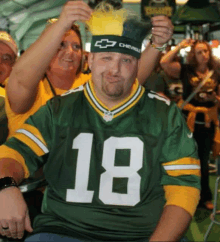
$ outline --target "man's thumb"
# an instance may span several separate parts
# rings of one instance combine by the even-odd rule
[[[29,232],[32,232],[33,230],[33,228],[32,228],[30,219],[28,211],[26,212],[25,223],[25,230]]]

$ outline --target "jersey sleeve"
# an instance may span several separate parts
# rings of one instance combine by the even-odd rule
[[[33,115],[29,117],[26,121],[15,133],[11,138],[7,140],[3,147],[1,149],[2,154],[6,153],[5,154],[4,158],[11,158],[15,159],[20,153],[25,162],[21,162],[21,158],[16,159],[23,165],[25,171],[26,177],[32,174],[40,168],[46,161],[51,145],[52,141],[53,117],[51,110],[50,100],[46,105],[42,107]],[[7,146],[12,151],[8,152]]]
[[[190,132],[182,115],[180,110],[177,108],[175,104],[172,104],[168,114],[166,136],[162,151],[161,161],[163,173],[162,177],[161,182],[164,187],[167,201],[167,205],[170,204],[176,205],[182,207],[186,210],[191,214],[194,213],[199,199],[200,179],[200,163],[197,152],[197,145],[193,137],[193,133]]]

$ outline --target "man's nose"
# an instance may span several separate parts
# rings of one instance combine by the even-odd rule
[[[120,72],[121,64],[119,60],[116,60],[112,61],[111,69],[112,73],[112,74],[116,74]]]

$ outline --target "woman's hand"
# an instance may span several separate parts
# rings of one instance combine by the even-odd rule
[[[181,48],[185,48],[192,45],[195,41],[196,40],[190,39],[185,39],[183,40],[177,45]]]
[[[159,46],[163,46],[166,43],[172,38],[173,32],[174,27],[171,21],[167,16],[161,15],[159,16],[155,16],[151,18],[152,26],[153,24],[152,31],[152,40],[155,45],[159,47]]]
[[[66,31],[68,31],[74,23],[76,21],[85,21],[90,19],[92,13],[92,9],[83,1],[68,1],[64,6],[61,13],[59,18],[57,22],[65,28]]]

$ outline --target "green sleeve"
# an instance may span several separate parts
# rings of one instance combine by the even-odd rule
[[[161,181],[162,185],[174,185],[191,186],[200,189],[200,164],[197,151],[197,145],[193,137],[193,135],[188,128],[186,123],[179,108],[173,103],[172,103],[168,114],[167,123],[166,138],[162,150],[162,154],[160,160],[162,164],[163,174]]]
[[[52,145],[52,139],[53,121],[50,102],[48,102],[45,106],[41,107],[36,113],[29,117],[23,125],[16,132],[5,144],[9,147],[19,152],[23,157],[31,175],[36,171],[42,166],[44,165],[47,159],[50,149]]]

